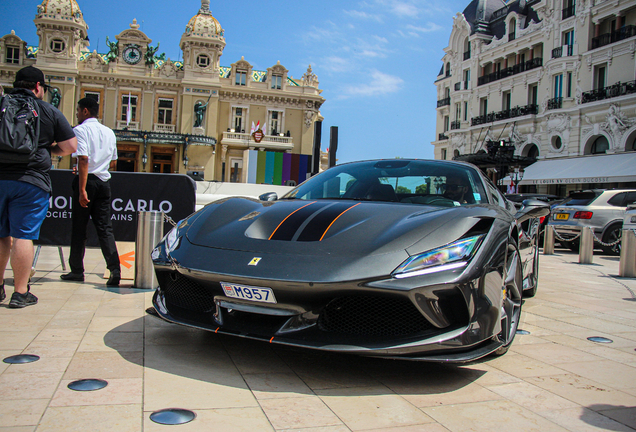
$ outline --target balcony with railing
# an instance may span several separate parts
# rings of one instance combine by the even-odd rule
[[[562,108],[563,97],[556,97],[555,98],[549,99],[547,105],[547,109],[549,110],[558,109]]]
[[[292,150],[294,146],[292,137],[275,135],[275,136],[265,135],[258,144],[249,133],[230,132],[223,132],[223,137],[221,143],[223,145],[230,145],[234,147],[248,148],[253,147],[263,148],[271,150]]]
[[[509,119],[526,115],[534,114],[534,115],[538,114],[538,105],[534,104],[530,104],[525,106],[517,106],[509,109],[482,115],[480,116],[471,118],[471,126],[474,126],[482,124],[491,123],[496,121]]]
[[[445,106],[450,105],[451,101],[450,102],[450,97],[447,97],[443,99],[437,101],[437,108],[439,108]]]
[[[613,85],[602,88],[589,91],[583,92],[581,102],[585,103],[617,97],[626,95],[636,93],[636,80],[623,83],[619,82]]]
[[[461,82],[457,82],[459,83],[455,83],[454,88],[455,91],[457,91],[461,90]]]
[[[559,58],[563,56],[572,56],[573,54],[573,46],[571,45],[565,45],[553,49],[552,52],[552,58]]]
[[[562,10],[562,19],[564,20],[571,17],[575,15],[575,6],[573,3],[572,5],[563,9]]]
[[[440,133],[438,136],[438,140],[448,140],[449,138],[448,136],[443,133]]]
[[[456,121],[451,122],[450,127],[451,130],[456,130],[461,128],[461,124],[460,120],[456,120]]]
[[[126,120],[117,120],[117,122],[116,126],[118,130],[135,130],[133,131],[139,130],[139,122],[137,121],[132,121],[128,123],[127,122]]]
[[[542,66],[542,57],[538,57],[531,60],[512,66],[513,67],[504,68],[498,71],[482,76],[478,78],[478,85],[482,85],[502,79],[530,70],[537,68]]]
[[[591,49],[594,49],[620,41],[636,35],[636,25],[629,25],[605,34],[592,38],[591,45]]]
[[[155,123],[154,126],[153,130],[156,132],[173,133],[175,132],[176,127],[175,125],[167,124]]]

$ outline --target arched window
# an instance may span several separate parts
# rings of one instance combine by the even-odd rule
[[[464,41],[464,54],[463,59],[466,60],[471,58],[471,45],[468,37],[466,37]]]
[[[513,17],[510,21],[508,32],[509,34],[509,41],[511,41],[515,39],[516,35],[516,19],[514,18]]]
[[[599,136],[594,142],[592,145],[591,150],[591,154],[604,154],[609,148],[609,143],[606,137],[604,136]]]
[[[459,150],[455,149],[453,153],[454,158],[456,158],[460,156],[460,154]]]
[[[446,65],[446,77],[452,76],[451,75],[451,71],[450,62],[447,62]]]
[[[527,157],[532,158],[537,158],[539,155],[539,150],[537,146],[536,145],[532,145],[528,150]]]

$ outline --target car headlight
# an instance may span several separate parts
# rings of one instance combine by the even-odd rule
[[[165,237],[164,242],[167,253],[169,253],[173,251],[179,246],[181,238],[179,234],[179,230],[181,227],[181,221],[175,225]]]
[[[484,238],[485,234],[460,239],[448,245],[419,254],[410,257],[393,272],[393,276],[397,278],[404,278],[422,275],[461,267],[465,266],[472,257]]]

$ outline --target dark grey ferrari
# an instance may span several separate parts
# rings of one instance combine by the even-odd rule
[[[526,200],[519,212],[475,166],[459,162],[397,159],[356,162],[339,165],[313,177],[280,198],[268,193],[257,199],[235,197],[213,202],[176,225],[152,252],[159,287],[152,300],[158,315],[168,321],[219,333],[320,350],[416,360],[464,362],[507,351],[517,331],[524,296],[532,296],[536,292],[538,276],[537,218],[548,215],[550,206],[540,201]]]

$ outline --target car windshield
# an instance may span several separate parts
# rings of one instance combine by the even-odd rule
[[[420,204],[451,207],[455,206],[486,203],[488,202],[482,182],[476,170],[470,166],[451,162],[397,160],[368,161],[345,164],[334,167],[308,180],[281,198],[306,200],[325,199],[342,199]]]
[[[586,191],[582,192],[575,192],[570,194],[560,205],[579,206],[585,206],[591,204],[592,201],[597,198],[600,194],[593,191]]]

